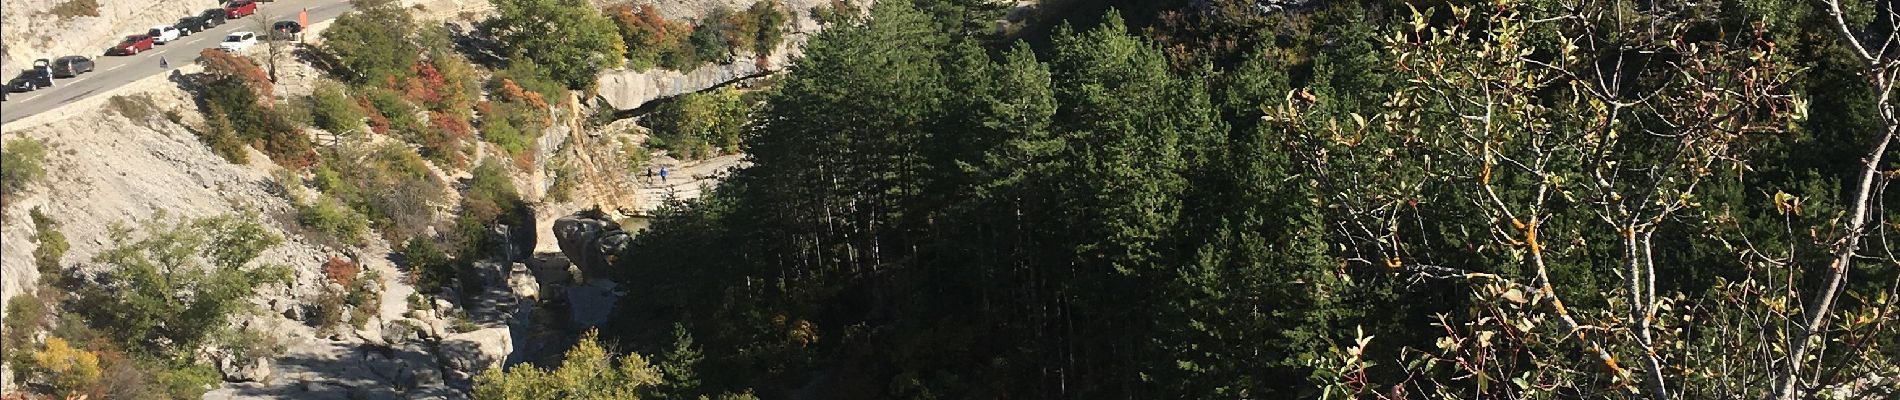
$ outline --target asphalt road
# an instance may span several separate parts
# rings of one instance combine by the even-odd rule
[[[10,122],[99,94],[132,82],[169,71],[160,67],[161,56],[172,69],[193,63],[201,49],[217,47],[227,33],[242,31],[256,31],[262,39],[270,23],[283,20],[296,20],[299,11],[307,7],[310,24],[333,19],[352,7],[347,0],[278,0],[261,3],[255,14],[227,22],[204,32],[197,33],[131,56],[103,56],[106,49],[99,49],[93,54],[80,54],[94,58],[96,65],[94,71],[72,78],[56,79],[53,87],[22,93],[9,93],[6,101],[0,104],[0,123]],[[11,80],[22,71],[7,71],[0,79]],[[245,53],[254,53],[268,45],[260,40],[259,44]],[[120,36],[145,33],[141,32],[125,32]]]

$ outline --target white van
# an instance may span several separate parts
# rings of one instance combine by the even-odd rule
[[[176,27],[168,25],[153,26],[148,32],[148,35],[151,36],[156,44],[164,44],[177,39],[181,36],[180,32]]]

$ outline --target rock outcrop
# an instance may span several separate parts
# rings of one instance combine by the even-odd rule
[[[514,346],[509,329],[504,327],[496,327],[449,335],[443,339],[439,347],[439,355],[443,363],[457,379],[470,379],[488,368],[499,367],[505,362],[513,351]]]
[[[615,257],[624,253],[631,246],[631,236],[613,221],[575,216],[559,218],[554,225],[554,233],[563,254],[567,255],[569,261],[579,269],[583,278],[588,279],[605,276]]]
[[[272,375],[272,363],[270,359],[265,357],[239,357],[232,354],[228,354],[218,358],[217,366],[225,381],[234,382],[264,382]]]
[[[599,75],[598,92],[606,104],[617,110],[630,110],[638,108],[653,100],[695,92],[743,79],[759,76],[778,70],[785,65],[786,59],[781,50],[780,55],[769,56],[759,61],[748,58],[741,58],[727,64],[711,64],[689,71],[679,71],[656,69],[641,72],[623,69],[606,71]]]

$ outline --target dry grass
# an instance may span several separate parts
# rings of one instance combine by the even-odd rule
[[[109,99],[108,109],[131,120],[138,125],[149,127],[155,116],[160,114],[153,100],[146,96],[141,95],[134,97],[130,97],[122,95],[117,95]]]

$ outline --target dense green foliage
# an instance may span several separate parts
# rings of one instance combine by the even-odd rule
[[[1057,29],[1046,49],[1018,45],[999,51],[972,30],[944,29],[967,21],[954,0],[879,1],[862,23],[841,22],[816,35],[743,130],[741,146],[752,162],[706,198],[667,207],[639,237],[618,271],[630,287],[608,331],[637,353],[660,354],[690,336],[700,393],[748,388],[773,398],[814,391],[836,398],[1762,398],[1786,391],[1842,390],[1860,397],[1893,395],[1862,377],[1899,375],[1893,282],[1900,282],[1883,233],[1863,236],[1855,210],[1873,209],[1870,226],[1893,224],[1881,193],[1857,204],[1853,176],[1878,189],[1892,175],[1856,162],[1896,126],[1881,91],[1894,65],[1856,61],[1820,12],[1762,15],[1811,5],[1560,5],[1534,1],[1411,7],[1391,2],[1347,2],[1261,16],[1248,1],[1212,1],[1138,19],[1154,24],[1138,30],[1112,11],[1096,27]]]
[[[577,0],[503,0],[496,3],[498,16],[485,22],[485,27],[517,58],[526,58],[546,67],[552,77],[573,89],[588,89],[593,86],[596,73],[602,69],[621,66],[627,50],[613,23],[589,2]]]
[[[44,143],[36,139],[23,138],[9,140],[4,143],[4,147],[0,149],[0,199],[9,198],[43,179],[45,175],[46,149]],[[0,204],[4,204],[4,200],[0,200]]]
[[[150,219],[137,231],[114,226],[112,246],[92,258],[102,272],[97,277],[63,277],[46,274],[36,288],[11,300],[5,323],[4,350],[18,382],[38,392],[57,396],[103,398],[193,399],[202,397],[208,387],[219,380],[218,372],[200,359],[207,351],[245,359],[273,356],[282,349],[258,332],[232,326],[229,318],[248,311],[248,297],[260,288],[289,283],[289,269],[255,263],[257,256],[280,241],[250,216],[224,216],[194,219],[160,216]],[[35,343],[34,336],[43,333],[45,340]]]
[[[412,27],[416,25],[409,11],[402,9],[396,0],[352,0],[353,10],[338,17],[323,33],[323,48],[341,64],[337,69],[346,81],[354,83],[381,83],[405,74],[419,59],[420,53],[412,50],[417,39]]]
[[[702,159],[713,154],[712,148],[717,147],[721,153],[733,153],[739,151],[742,126],[751,110],[737,90],[730,88],[722,88],[705,92],[691,93],[677,97],[661,105],[642,121],[652,130],[649,146],[670,151],[674,157],[684,159]]]
[[[227,328],[221,321],[244,305],[243,301],[260,286],[278,281],[281,272],[273,268],[250,265],[253,258],[282,241],[259,225],[236,216],[228,216],[184,221],[156,218],[143,230],[143,237],[132,237],[132,231],[122,229],[114,233],[114,240],[123,245],[98,254],[94,261],[108,266],[105,283],[79,290],[85,317],[95,326],[130,345],[174,357],[187,357],[218,330]]]

